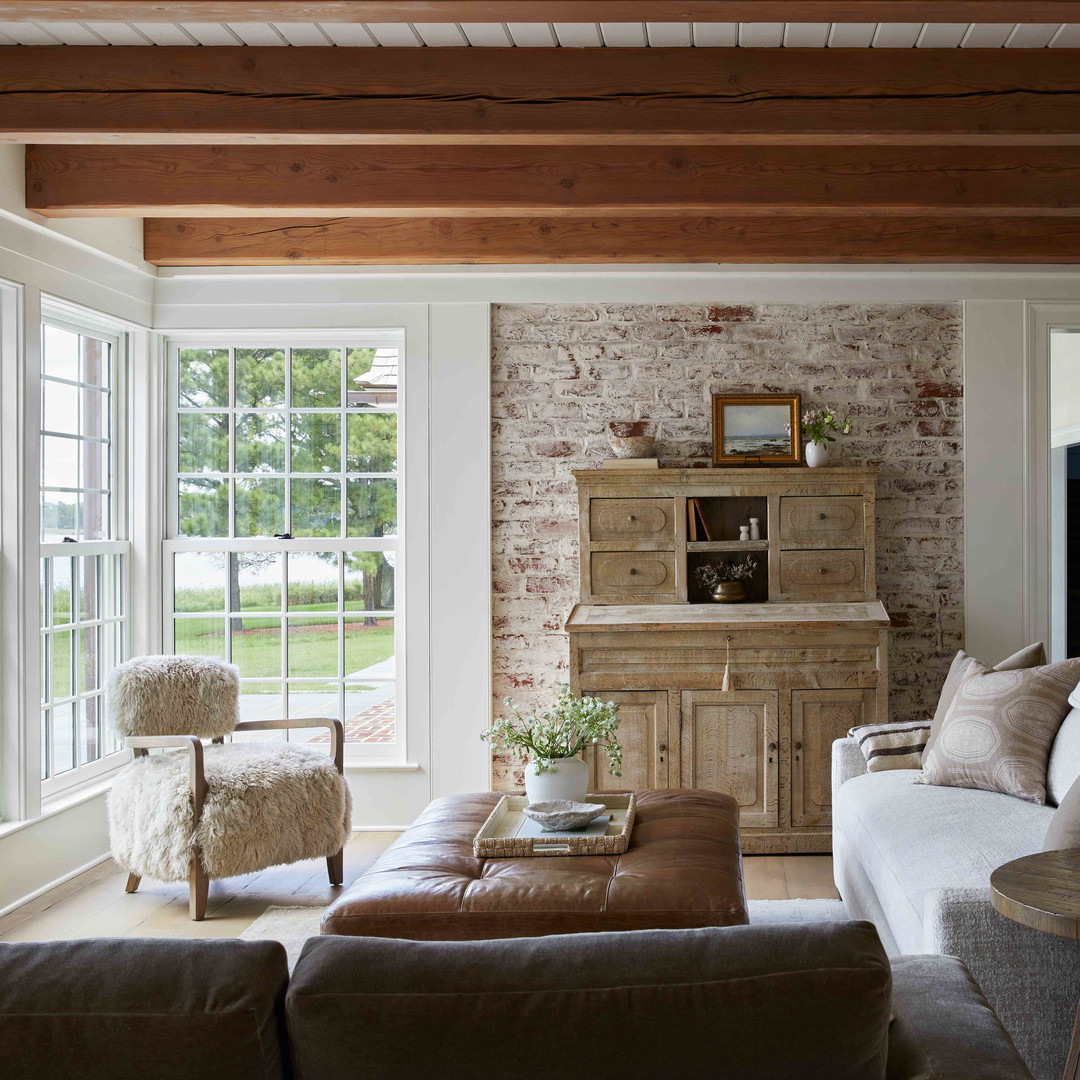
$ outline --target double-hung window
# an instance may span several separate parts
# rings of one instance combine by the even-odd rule
[[[126,527],[125,450],[125,343],[123,337],[46,315],[41,325],[40,434],[40,621],[41,773],[43,795],[53,794],[108,770],[123,762],[121,741],[106,727],[103,706],[103,682],[111,668],[124,659],[127,633],[127,566],[129,550]]]
[[[399,384],[400,334],[375,332],[360,336],[252,341],[225,335],[209,340],[175,340],[168,344],[172,407],[169,442],[172,463],[165,565],[166,651],[215,657],[239,666],[242,718],[325,716],[343,719],[350,757],[391,758],[404,746],[397,663],[403,626],[395,606],[403,572],[399,522]],[[326,739],[315,730],[288,733],[293,740]]]

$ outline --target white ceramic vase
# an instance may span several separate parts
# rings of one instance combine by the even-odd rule
[[[812,468],[825,466],[831,460],[834,444],[827,442],[823,443],[807,442],[805,448],[806,465]]]
[[[540,802],[555,800],[565,800],[583,802],[588,792],[589,765],[578,757],[554,759],[548,763],[550,767],[538,775],[534,762],[525,767],[525,778],[526,792],[530,804]]]

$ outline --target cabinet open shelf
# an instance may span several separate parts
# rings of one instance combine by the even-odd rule
[[[720,552],[743,551],[768,551],[768,540],[744,541],[709,541],[687,542],[687,552]]]

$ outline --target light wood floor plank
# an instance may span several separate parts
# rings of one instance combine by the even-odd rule
[[[757,855],[743,857],[743,869],[745,893],[748,900],[783,900],[789,898],[787,879],[785,874],[782,856]]]
[[[831,856],[821,855],[787,855],[782,857],[784,872],[787,880],[789,897],[793,899],[814,899],[819,898],[840,899],[833,878],[833,864]]]

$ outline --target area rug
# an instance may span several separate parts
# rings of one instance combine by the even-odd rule
[[[291,971],[298,958],[305,942],[309,937],[318,936],[323,907],[289,907],[271,906],[239,936],[245,940],[277,940],[285,946]],[[848,917],[842,901],[829,899],[796,899],[792,900],[752,900],[748,902],[749,921],[754,925],[787,925],[800,923],[845,922]]]

